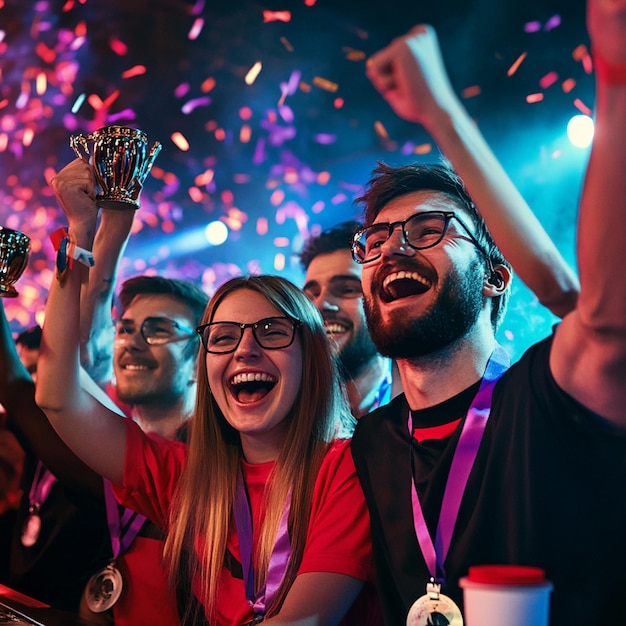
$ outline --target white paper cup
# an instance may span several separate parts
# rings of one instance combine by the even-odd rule
[[[459,583],[463,590],[465,626],[548,626],[550,593],[553,586],[545,577],[545,573],[542,569],[534,567],[505,565],[471,566],[467,577],[460,579]]]

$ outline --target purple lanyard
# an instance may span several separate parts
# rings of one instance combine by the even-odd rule
[[[412,485],[411,492],[414,526],[416,535],[430,574],[438,582],[445,582],[444,563],[448,553],[461,502],[490,413],[492,392],[495,385],[510,364],[507,352],[497,343],[495,348],[487,364],[485,372],[478,391],[468,411],[453,458],[444,492],[434,546],[427,526],[417,492],[413,472],[413,445],[410,446],[410,461]],[[409,409],[408,427],[410,437],[413,437],[413,418]]]
[[[254,612],[255,618],[264,616],[268,607],[284,579],[291,552],[291,547],[288,529],[288,521],[291,503],[291,489],[289,493],[281,517],[274,547],[271,554],[264,588],[255,595],[252,567],[252,539],[253,533],[249,502],[248,501],[241,471],[238,472],[233,511],[238,538],[247,600]],[[255,623],[260,620],[255,619]]]
[[[146,517],[135,512],[125,507],[121,517],[110,480],[103,479],[103,483],[105,498],[106,510],[114,561],[130,547],[144,524]],[[125,533],[121,530],[126,527]]]
[[[40,459],[38,462],[29,493],[29,513],[33,514],[37,514],[41,507],[45,503],[53,485],[58,480],[44,465]]]

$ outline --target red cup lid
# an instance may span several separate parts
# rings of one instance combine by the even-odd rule
[[[490,584],[513,585],[529,585],[542,584],[546,582],[545,571],[537,567],[514,565],[481,565],[469,567],[468,580],[472,582]]]

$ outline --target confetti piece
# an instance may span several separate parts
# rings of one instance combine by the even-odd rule
[[[244,80],[247,85],[252,85],[255,81],[261,71],[262,67],[262,63],[258,60],[250,69],[247,73]]]
[[[528,54],[524,51],[509,68],[507,71],[507,76],[511,77],[510,76],[514,75],[517,70]]]
[[[575,87],[576,86],[576,82],[573,78],[569,78],[562,82],[562,89],[564,93],[568,93],[572,91]]]
[[[544,95],[541,93],[537,93],[533,94],[530,94],[526,96],[526,102],[530,104],[536,103],[541,101],[544,99]]]
[[[481,89],[479,85],[475,85],[466,88],[462,90],[461,94],[463,99],[468,99],[477,96],[481,94]]]
[[[216,82],[213,78],[209,77],[203,81],[200,88],[202,92],[207,93],[211,91],[215,86]]]
[[[188,151],[190,146],[187,140],[182,133],[177,131],[172,134],[171,137],[172,142],[182,151]]]
[[[197,39],[201,33],[204,26],[204,18],[196,18],[188,34],[188,39],[193,41]]]
[[[144,65],[136,65],[131,68],[123,72],[121,76],[124,79],[130,78],[141,75],[146,74],[147,70]]]
[[[365,52],[362,51],[344,47],[343,50],[345,54],[347,60],[355,62],[365,60],[366,56]]]
[[[257,234],[260,236],[266,235],[269,230],[268,221],[266,217],[261,217],[257,219],[256,230]]]
[[[124,56],[128,54],[128,46],[120,40],[116,39],[111,39],[110,46],[112,51],[119,56]]]
[[[211,99],[208,97],[200,97],[188,101],[181,107],[181,111],[186,115],[187,115],[194,111],[197,107],[202,106],[207,106],[211,103]]]
[[[415,147],[413,153],[423,155],[432,152],[433,146],[429,143],[424,143],[426,144],[422,144]]]
[[[537,21],[531,21],[533,22],[529,22],[524,25],[524,32],[528,33],[532,33],[537,32],[541,30],[541,23]]]
[[[374,128],[376,132],[381,138],[385,139],[389,139],[388,133],[387,132],[384,126],[381,121],[376,121],[374,124]]]
[[[560,26],[561,22],[561,17],[558,15],[554,15],[548,20],[544,26],[544,30],[546,31],[550,31]]]
[[[584,114],[590,117],[592,117],[593,113],[591,109],[584,104],[580,99],[576,98],[574,101],[574,106]]]
[[[252,130],[250,126],[246,124],[243,124],[240,130],[239,137],[241,143],[247,143],[251,140],[252,134]]]
[[[282,36],[281,35],[280,40],[280,41],[288,52],[293,52],[294,50],[293,46],[292,45],[286,37]]]
[[[337,84],[331,81],[318,76],[313,77],[313,84],[320,88],[330,92],[336,92],[338,88]]]
[[[556,72],[550,72],[544,76],[540,79],[539,83],[542,89],[547,89],[552,85],[558,80],[558,76]]]
[[[285,255],[281,253],[277,253],[274,258],[274,269],[279,272],[285,269]]]
[[[275,21],[289,22],[291,19],[291,11],[275,11],[263,10],[263,19],[264,23]]]
[[[335,143],[337,139],[336,135],[328,133],[320,133],[313,136],[316,142],[322,145],[329,145]]]

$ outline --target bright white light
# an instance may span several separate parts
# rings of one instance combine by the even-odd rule
[[[216,246],[223,244],[228,237],[228,228],[222,221],[216,220],[208,224],[205,229],[205,237],[209,244]]]
[[[586,115],[581,115],[573,116],[570,120],[567,127],[567,134],[570,141],[575,147],[583,149],[589,147],[592,141],[594,132],[594,124],[592,118]]]

